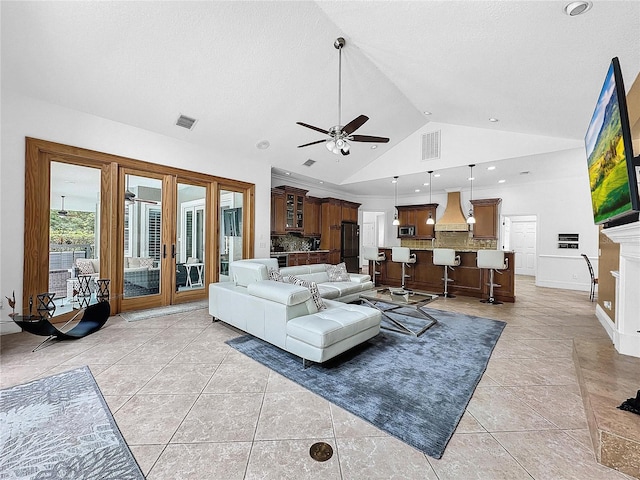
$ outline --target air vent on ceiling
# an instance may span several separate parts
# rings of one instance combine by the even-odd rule
[[[311,167],[317,161],[310,159],[307,160],[307,161],[303,163],[304,166]]]
[[[176,125],[187,129],[192,130],[194,126],[197,121],[196,119],[188,117],[184,115],[180,115],[176,122]]]
[[[422,140],[422,160],[440,159],[441,149],[441,143],[440,130],[424,134],[423,133]]]

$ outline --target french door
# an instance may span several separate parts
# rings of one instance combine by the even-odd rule
[[[121,309],[126,310],[155,307],[205,298],[208,276],[206,244],[208,220],[207,203],[210,187],[207,182],[196,182],[170,175],[153,174],[123,167],[121,174],[123,217],[122,215],[121,255],[118,264],[120,269],[119,276],[121,288]]]

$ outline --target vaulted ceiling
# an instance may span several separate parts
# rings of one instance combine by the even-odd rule
[[[442,152],[452,149],[451,139],[487,137],[468,157],[448,155],[452,164],[439,163],[439,169],[464,165],[477,156],[488,161],[523,162],[512,169],[522,172],[531,154],[580,147],[611,57],[619,57],[628,89],[640,71],[640,1],[596,1],[587,13],[573,18],[563,13],[564,1],[328,1],[306,2],[272,1],[235,2],[1,2],[2,39],[2,88],[197,144],[215,147],[219,158],[257,158],[277,169],[347,187],[389,176],[390,169],[371,168],[387,158],[402,169],[403,158],[421,156],[420,142],[412,140],[417,132],[436,128],[442,131]],[[296,146],[324,138],[323,134],[296,125],[297,120],[327,129],[338,123],[338,52],[332,44],[338,36],[346,39],[342,57],[342,124],[363,113],[371,118],[356,133],[389,137],[391,141],[372,150],[369,143],[353,143],[350,156],[337,158],[320,144],[302,148]],[[408,160],[401,174],[424,176],[425,164]],[[174,125],[180,113],[198,119],[192,131]],[[479,151],[482,144],[509,143],[513,148],[497,149],[490,155]],[[317,162],[311,167],[302,166],[309,158]],[[256,148],[263,141],[269,141],[268,149]]]

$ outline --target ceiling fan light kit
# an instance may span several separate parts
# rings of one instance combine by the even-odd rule
[[[342,48],[346,45],[345,38],[339,37],[334,41],[334,46],[339,52],[339,66],[338,97],[338,124],[327,130],[301,122],[296,122],[297,124],[316,131],[328,135],[329,139],[316,141],[297,146],[299,148],[321,143],[325,143],[326,148],[331,152],[337,155],[341,154],[345,156],[350,154],[350,141],[376,143],[389,143],[389,138],[384,137],[361,135],[353,135],[353,133],[370,119],[364,115],[360,115],[350,122],[343,126],[341,120],[341,61]]]

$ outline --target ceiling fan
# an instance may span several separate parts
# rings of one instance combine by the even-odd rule
[[[342,49],[346,43],[345,38],[339,37],[334,41],[334,46],[339,52],[339,73],[338,96],[338,124],[327,130],[301,122],[296,122],[297,124],[316,131],[328,135],[330,139],[324,139],[297,146],[300,148],[324,142],[327,149],[335,154],[349,155],[350,151],[350,146],[348,141],[377,143],[388,143],[390,138],[364,135],[354,135],[353,133],[370,119],[366,115],[361,115],[345,125],[341,125],[341,55]]]
[[[126,175],[126,186],[124,195],[125,203],[128,205],[134,202],[146,203],[154,205],[158,205],[158,202],[150,200],[147,200],[136,198],[136,194],[132,192],[129,188],[129,175]]]

